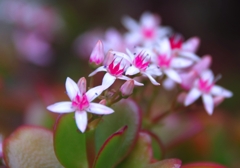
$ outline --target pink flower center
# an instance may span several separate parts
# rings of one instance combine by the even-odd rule
[[[108,69],[108,71],[111,75],[116,76],[121,76],[123,74],[124,70],[124,68],[121,69],[120,65],[121,63],[121,61],[114,66],[114,61],[116,60],[114,60],[109,64]]]
[[[150,39],[154,37],[154,29],[150,28],[143,28],[142,31],[144,37],[148,39]]]
[[[209,81],[207,80],[200,79],[198,83],[198,86],[200,90],[206,93],[209,93],[211,89],[214,84],[213,83],[209,83]]]
[[[87,97],[84,93],[81,97],[78,93],[72,102],[72,107],[74,107],[76,109],[81,111],[85,109],[89,106],[89,102]]]
[[[149,64],[150,64],[150,60],[146,57],[148,56],[145,56],[141,53],[139,53],[135,58],[133,62],[134,65],[142,71],[145,71]],[[149,60],[146,60],[147,59]]]
[[[182,47],[183,39],[181,37],[174,35],[169,38],[169,39],[172,51],[174,49],[180,49]]]
[[[165,55],[159,55],[158,58],[158,65],[162,68],[169,68],[170,66],[170,62],[171,64],[172,58],[171,57],[167,57],[167,55],[163,54]]]

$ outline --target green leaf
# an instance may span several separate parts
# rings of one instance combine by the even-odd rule
[[[99,152],[96,158],[94,166],[96,168],[110,168],[114,166],[116,159],[118,159],[118,155],[121,150],[121,145],[122,143],[125,138],[127,130],[127,126],[125,126],[115,133],[110,136],[105,142]]]
[[[227,167],[219,164],[207,162],[198,162],[200,163],[196,163],[186,164],[181,167],[182,168],[225,168]]]
[[[152,141],[152,139],[149,133],[144,131],[139,133],[137,142],[133,149],[126,159],[120,163],[117,167],[118,168],[143,168],[180,168],[181,164],[181,161],[177,159],[169,159],[156,162],[155,158],[154,160],[153,158]],[[153,163],[151,162],[155,162],[156,163]]]
[[[13,132],[11,136],[4,140],[3,145],[4,160],[8,168],[9,167],[16,167],[20,168],[33,167],[47,167],[58,168],[62,168],[64,167],[60,164],[55,155],[53,147],[53,133],[50,131],[44,128],[33,126],[21,126],[14,132]]]
[[[144,168],[181,168],[179,167],[183,168],[181,166],[181,160],[177,159],[164,159],[166,160],[159,161],[155,163],[149,165]]]
[[[151,142],[151,138],[147,133],[141,132],[140,132],[136,143],[133,149],[126,159],[121,162],[117,167],[118,168],[145,168],[150,162],[152,158],[152,151]]]
[[[59,117],[55,125],[54,134],[54,146],[56,155],[59,160],[62,164],[64,166],[67,168],[87,168],[88,166],[87,156],[86,145],[86,133],[81,133],[78,129],[76,125],[74,117],[74,113],[70,113],[68,114],[64,114]]]
[[[133,146],[135,141],[136,141],[137,136],[140,129],[141,119],[141,115],[140,111],[138,107],[133,101],[129,100],[124,100],[114,105],[113,108],[115,111],[113,114],[109,115],[103,116],[103,120],[101,121],[96,129],[95,141],[97,154],[98,153],[100,149],[108,138],[114,133],[124,126],[127,126],[128,128],[126,131],[126,135],[120,145],[114,148],[119,148],[118,155],[115,159],[111,158],[110,160],[116,164],[122,160],[130,151]],[[103,167],[107,168],[106,166]]]
[[[161,141],[158,136],[153,133],[149,131],[145,131],[145,130],[143,131],[149,134],[149,136],[151,136],[152,143],[150,144],[152,144],[153,156],[154,159],[159,160],[162,158],[163,158],[165,151],[165,149]]]

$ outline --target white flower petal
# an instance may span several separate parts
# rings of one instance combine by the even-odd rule
[[[103,115],[108,114],[110,114],[114,112],[114,110],[104,105],[97,103],[90,103],[89,107],[85,110],[91,113]]]
[[[208,80],[210,84],[211,83],[212,83],[214,79],[214,76],[212,71],[208,69],[208,70],[203,71],[200,76],[202,76],[200,77],[204,80]]]
[[[176,82],[174,81],[170,78],[166,78],[163,82],[164,83],[162,83],[164,88],[167,90],[171,90],[176,87]]]
[[[182,50],[192,52],[196,52],[196,50],[197,50],[200,43],[200,39],[197,37],[193,37],[187,40],[187,41],[183,43],[182,48]]]
[[[141,26],[145,28],[145,27],[148,28],[155,28],[155,27],[157,28],[158,23],[159,25],[159,18],[155,15],[154,15],[149,12],[144,12],[141,17],[140,20],[140,22]]]
[[[78,129],[83,133],[85,132],[87,125],[88,121],[87,116],[87,112],[85,111],[76,111],[75,114],[75,118]]]
[[[131,31],[135,31],[139,29],[139,26],[137,22],[131,18],[127,16],[125,16],[124,18],[123,16],[122,23],[127,29]]]
[[[130,80],[132,79],[126,76],[122,75],[121,77],[118,77],[118,79],[125,80]],[[142,86],[145,85],[135,80],[134,81],[134,85],[138,86]]]
[[[179,83],[181,83],[181,79],[179,74],[174,70],[172,69],[167,69],[163,71],[165,72],[165,74],[170,78],[176,82]]]
[[[187,59],[181,58],[173,58],[171,62],[171,67],[176,68],[184,68],[188,67],[193,64],[193,61]]]
[[[87,97],[89,102],[93,101],[96,97],[97,97],[105,90],[103,86],[101,85],[102,86],[97,86],[88,90],[86,94]]]
[[[134,75],[140,72],[140,70],[134,66],[133,65],[129,67],[128,67],[125,73],[127,75],[131,75],[129,76]]]
[[[205,109],[207,111],[209,115],[212,115],[214,107],[214,104],[212,96],[208,94],[203,94],[203,96],[202,97]]]
[[[191,104],[200,97],[201,93],[198,89],[194,88],[192,89],[191,89],[189,93],[187,95],[185,100],[184,105],[187,106]]]
[[[108,73],[106,73],[103,78],[102,83],[103,89],[106,90],[108,88],[115,82],[116,78],[116,77],[111,75]]]
[[[153,85],[160,85],[150,74],[144,73],[143,74],[147,76]]]
[[[131,64],[132,62],[132,60],[130,56],[124,53],[116,51],[111,51],[113,55],[114,53],[116,57],[117,56],[118,56],[125,59]]]
[[[135,57],[133,53],[127,48],[126,47],[126,52],[129,56],[132,61],[133,61]],[[132,62],[131,61],[131,63],[132,63]]]
[[[215,96],[220,96],[229,98],[232,97],[233,93],[230,91],[220,86],[216,85],[214,85],[211,90],[210,92]]]
[[[199,61],[200,59],[196,54],[191,52],[185,51],[179,51],[178,53],[179,55],[190,59],[195,61]]]
[[[72,107],[72,102],[68,101],[64,102],[66,101],[62,102],[55,103],[53,104],[48,106],[47,109],[52,112],[59,113],[66,113],[73,112],[74,110]]]
[[[165,38],[161,40],[159,48],[158,47],[159,54],[166,54],[167,58],[168,57],[172,56],[170,54],[171,50],[171,46],[168,38]]]
[[[103,66],[101,66],[99,67],[91,73],[90,73],[88,77],[90,77],[101,71],[106,71],[106,68]]]
[[[145,73],[147,73],[151,75],[152,76],[158,76],[162,75],[162,73],[160,69],[161,68],[159,68],[154,64],[151,65],[146,69]]]
[[[79,91],[78,85],[74,82],[71,78],[67,77],[65,85],[67,94],[72,101],[76,96]]]

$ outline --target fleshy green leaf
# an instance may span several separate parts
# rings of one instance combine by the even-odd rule
[[[99,152],[95,161],[94,168],[102,168],[102,167],[106,168],[110,168],[114,166],[115,162],[118,158],[119,152],[121,152],[121,145],[124,139],[126,138],[127,126],[125,126],[115,133],[110,136],[105,142]]]
[[[198,163],[192,163],[183,165],[181,168],[225,168],[227,167],[219,164],[207,162],[200,162]]]
[[[60,168],[64,167],[60,164],[55,155],[53,147],[53,133],[50,131],[46,129],[40,127],[32,126],[21,126],[14,132],[12,134],[9,138],[5,139],[3,143],[4,160],[7,166],[8,167],[12,167],[12,168],[16,167],[20,168],[33,167],[45,167]]]
[[[164,159],[166,160],[159,161],[155,163],[149,165],[145,168],[181,168],[179,167],[183,168],[181,166],[181,160],[177,159]]]
[[[152,151],[151,142],[151,138],[147,133],[141,132],[140,132],[138,136],[137,142],[136,143],[133,149],[129,155],[128,155],[126,159],[121,162],[117,167],[118,168],[131,168],[135,167],[140,168],[145,168],[150,162],[152,158]]]
[[[117,167],[118,168],[130,168],[134,167],[141,168],[180,168],[181,164],[181,161],[178,159],[168,159],[157,162],[153,159],[152,140],[150,134],[147,132],[140,132],[138,138],[137,142],[134,147],[133,149],[126,159],[121,162]],[[156,163],[151,163],[154,162]]]
[[[113,159],[114,158],[109,159],[116,164],[124,158],[129,152],[133,146],[138,134],[138,132],[140,128],[141,118],[141,114],[138,107],[133,101],[129,100],[125,100],[118,103],[113,106],[113,108],[115,111],[113,114],[104,116],[102,121],[101,121],[96,129],[95,141],[97,153],[103,145],[108,138],[122,127],[127,126],[126,135],[119,146],[118,146],[114,148],[119,148],[118,155]],[[106,166],[103,167],[107,168]]]
[[[153,158],[159,160],[164,157],[162,156],[164,155],[165,149],[163,145],[158,136],[153,133],[149,131],[143,131],[147,133],[151,136],[152,143],[150,144],[152,144],[153,154]]]
[[[64,166],[67,168],[76,168],[80,167],[83,168],[87,168],[88,166],[87,156],[86,145],[86,133],[82,133],[78,130],[74,117],[74,113],[70,113],[68,114],[64,114],[59,117],[56,123],[54,131],[54,146],[56,155],[59,160],[62,164]]]

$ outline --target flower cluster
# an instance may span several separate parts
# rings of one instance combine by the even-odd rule
[[[85,78],[81,78],[77,84],[67,77],[66,86],[67,93],[71,101],[58,103],[48,106],[49,111],[61,113],[76,111],[75,116],[76,122],[79,129],[84,132],[87,126],[88,121],[86,111],[96,114],[110,114],[114,110],[104,105],[95,103],[91,103],[94,99],[98,97],[104,92],[103,98],[108,106],[118,101],[131,95],[135,86],[144,86],[143,78],[148,78],[152,84],[158,86],[162,82],[164,88],[169,90],[179,85],[182,89],[177,100],[185,106],[189,106],[202,95],[204,106],[208,114],[212,114],[215,106],[219,104],[224,98],[228,98],[232,96],[231,92],[215,84],[217,81],[218,77],[214,77],[213,72],[209,69],[211,62],[211,56],[207,55],[200,58],[196,53],[200,41],[198,37],[193,37],[185,41],[181,35],[173,32],[171,28],[160,26],[160,17],[156,15],[146,12],[141,17],[139,23],[129,17],[124,17],[123,22],[124,26],[130,31],[122,35],[114,29],[108,30],[104,39],[98,40],[90,55],[89,64],[96,69],[88,75],[91,77],[101,71],[106,72],[103,77],[101,85],[93,88],[86,92],[86,82]],[[110,89],[117,79],[126,81],[116,92]],[[108,93],[104,91],[110,90]]]

